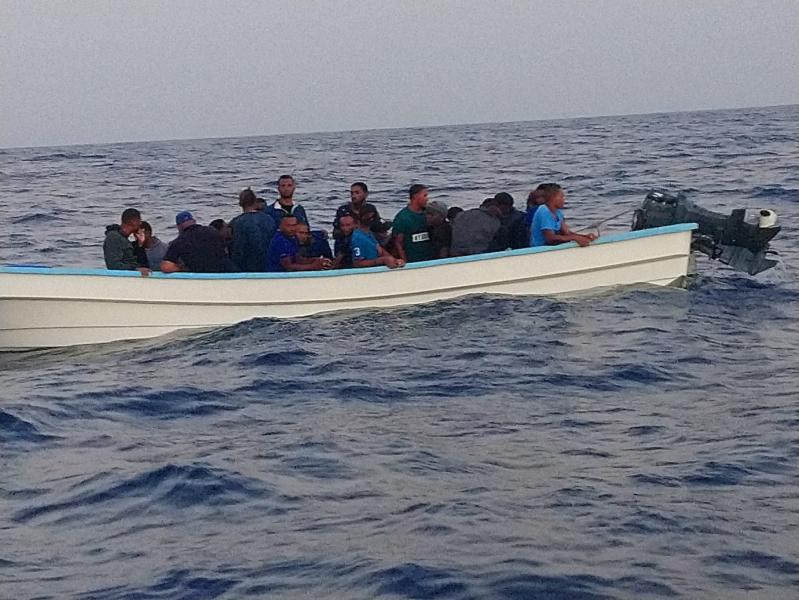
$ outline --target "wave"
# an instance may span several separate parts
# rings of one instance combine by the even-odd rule
[[[752,198],[785,199],[799,202],[799,189],[778,185],[774,185],[770,186],[761,186],[753,188],[751,194]]]
[[[20,510],[12,517],[15,522],[26,523],[48,517],[55,517],[58,521],[71,520],[84,520],[90,516],[97,516],[103,508],[110,509],[116,508],[115,514],[119,517],[140,512],[148,507],[176,508],[180,509],[219,506],[240,503],[248,499],[258,499],[270,493],[261,483],[233,472],[200,464],[180,465],[168,464],[119,482],[103,485],[105,478],[90,478],[89,487],[99,488],[75,494],[63,500]]]
[[[221,576],[209,576],[198,570],[193,571],[188,569],[175,569],[167,572],[151,585],[144,588],[138,588],[122,585],[101,588],[76,596],[84,600],[126,600],[132,598],[146,598],[150,600],[169,600],[177,598],[196,598],[209,599],[218,598],[235,587],[240,583],[238,579]]]
[[[56,436],[41,433],[37,427],[32,423],[13,414],[4,410],[0,409],[0,442],[4,443],[25,442],[44,442],[56,439]]]
[[[68,222],[69,219],[52,214],[46,213],[34,213],[12,217],[11,217],[10,222],[17,225],[23,224],[44,225],[49,223]]]
[[[21,159],[26,162],[43,162],[69,160],[96,159],[104,159],[109,157],[105,154],[86,154],[71,152],[56,152],[56,153],[37,155],[32,157]]]

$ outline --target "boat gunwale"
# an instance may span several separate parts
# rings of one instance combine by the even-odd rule
[[[320,271],[309,271],[278,273],[189,273],[181,272],[168,274],[157,271],[152,271],[149,278],[162,279],[221,280],[282,279],[332,277],[388,272],[395,270],[382,266],[361,268]],[[555,252],[575,248],[579,246],[574,242],[553,246],[542,246],[417,262],[406,264],[402,270],[426,268],[456,264],[494,260],[510,257],[522,256],[546,252]],[[0,266],[0,274],[66,275],[77,276],[134,277],[141,278],[141,274],[137,271],[38,266],[21,266]],[[612,234],[599,238],[590,245],[610,244],[649,237],[692,231],[698,228],[697,223],[681,223],[666,226]]]

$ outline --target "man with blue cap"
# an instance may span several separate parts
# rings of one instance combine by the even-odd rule
[[[180,235],[170,243],[161,265],[161,270],[165,273],[169,273],[181,271],[198,273],[231,272],[236,270],[235,266],[227,256],[224,240],[216,229],[207,226],[199,225],[189,211],[182,211],[176,215],[175,222]]]

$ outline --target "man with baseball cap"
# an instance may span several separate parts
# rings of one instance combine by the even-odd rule
[[[161,265],[161,270],[165,273],[171,273],[180,271],[200,273],[227,272],[237,271],[235,266],[227,255],[224,241],[218,231],[211,227],[199,225],[189,211],[182,211],[176,215],[175,222],[180,235],[170,243]]]

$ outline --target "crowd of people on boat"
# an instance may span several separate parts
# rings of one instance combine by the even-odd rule
[[[332,248],[327,229],[312,229],[305,208],[294,199],[296,184],[293,175],[282,175],[277,182],[278,198],[270,204],[248,187],[239,193],[240,214],[228,222],[219,218],[206,225],[199,224],[190,211],[181,211],[174,217],[178,236],[168,244],[154,235],[151,226],[136,208],[128,208],[122,214],[120,224],[108,226],[103,247],[106,268],[114,270],[138,270],[145,276],[152,271],[210,273],[235,272],[287,272],[383,266],[396,269],[408,263],[508,250],[573,242],[586,247],[597,235],[576,233],[568,227],[562,211],[565,200],[563,189],[556,183],[541,184],[528,195],[526,211],[518,210],[510,193],[502,192],[485,199],[478,208],[447,207],[443,202],[429,199],[429,188],[420,184],[410,185],[408,204],[389,221],[382,218],[376,206],[368,201],[369,187],[361,181],[350,186],[350,201],[337,209],[332,224]]]

